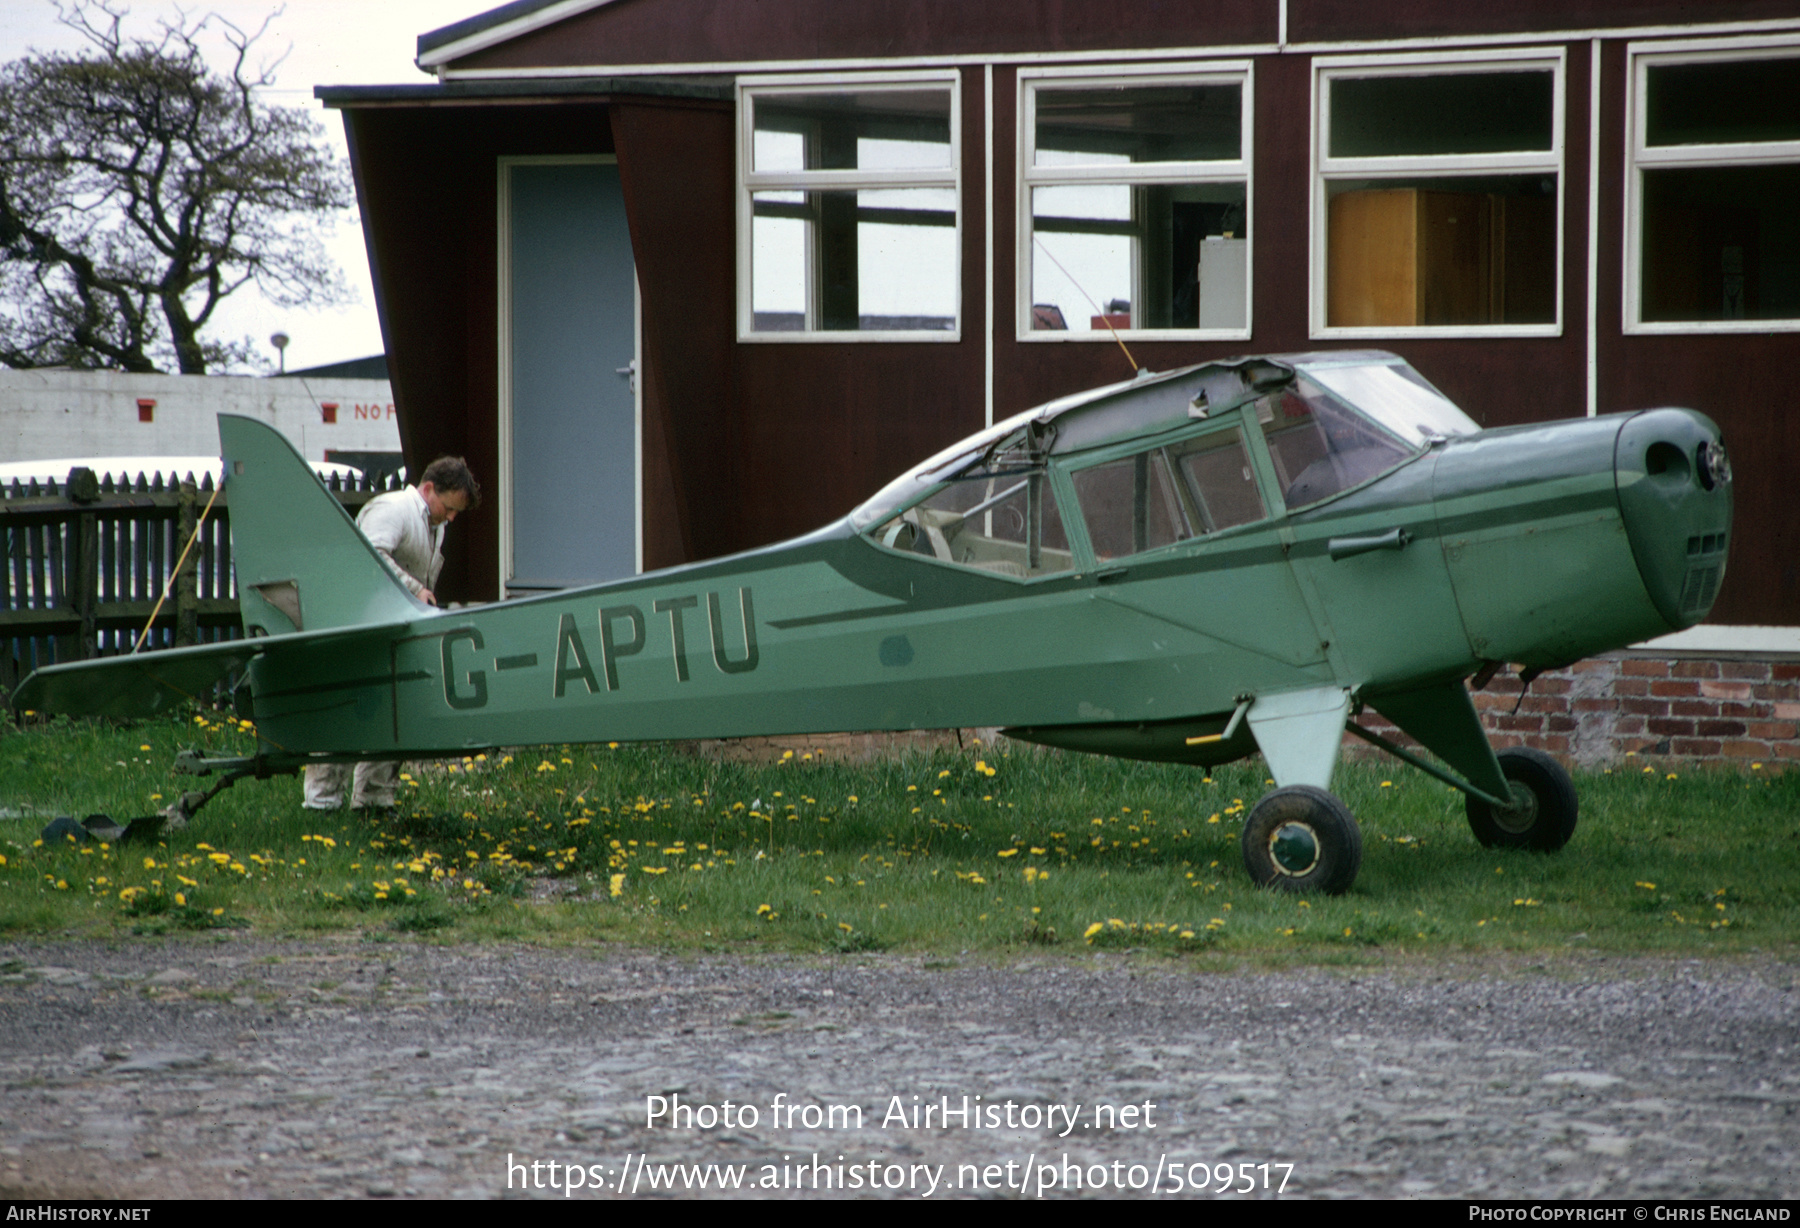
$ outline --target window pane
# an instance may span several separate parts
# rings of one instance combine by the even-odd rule
[[[1462,73],[1427,76],[1385,76],[1331,79],[1329,153],[1334,157],[1419,156],[1550,150],[1552,146],[1554,83],[1550,70]]]
[[[760,192],[753,194],[752,249],[753,328],[756,332],[954,330],[957,316],[956,200],[952,189],[926,188],[820,192]]]
[[[1041,470],[955,481],[917,505],[875,527],[870,536],[888,548],[1016,578],[1029,578],[1073,569],[1073,560],[1047,474]]]
[[[1262,519],[1266,513],[1256,485],[1250,461],[1240,432],[1230,432],[1208,435],[1168,449],[1187,481],[1198,510],[1199,532],[1213,532]]]
[[[1257,414],[1266,438],[1286,505],[1291,509],[1308,505],[1380,474],[1413,455],[1412,451],[1309,379],[1303,377],[1288,388],[1257,403]]]
[[[1092,333],[1114,329],[1247,328],[1246,300],[1248,245],[1243,183],[1184,185],[1074,185],[1033,188],[1032,304],[1034,329]]]
[[[1051,166],[1188,161],[1234,161],[1241,158],[1241,85],[1235,84],[1065,89],[1039,88],[1036,92],[1036,166]]]
[[[1383,181],[1333,181],[1328,185],[1327,324],[1339,327],[1552,323],[1556,317],[1556,251],[1555,178],[1547,175]]]
[[[1800,165],[1650,170],[1643,174],[1642,318],[1647,322],[1800,319]]]
[[[850,91],[827,94],[754,94],[755,125],[752,144],[755,171],[951,169],[950,90],[942,89]]]
[[[752,224],[752,304],[755,331],[803,331],[806,325],[806,272],[809,267],[807,249],[810,224],[800,216],[785,216],[762,212],[764,202],[759,194],[757,211]]]
[[[1646,128],[1649,145],[1800,140],[1800,57],[1741,61],[1654,65],[1648,69]]]
[[[1182,503],[1179,488],[1162,448],[1076,471],[1071,475],[1096,558],[1105,561],[1163,547],[1192,536],[1190,511]]]
[[[1307,377],[1376,421],[1381,427],[1415,447],[1423,448],[1435,437],[1450,438],[1477,433],[1481,428],[1413,369],[1402,362],[1336,363],[1327,361],[1306,363]]]

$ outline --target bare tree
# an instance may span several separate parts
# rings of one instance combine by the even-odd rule
[[[222,342],[201,337],[222,299],[252,283],[274,303],[288,306],[345,301],[349,291],[318,240],[321,229],[352,199],[347,171],[321,139],[321,127],[302,110],[265,105],[258,93],[273,82],[274,64],[251,65],[255,45],[269,25],[248,34],[215,15],[162,22],[153,38],[126,35],[123,10],[101,0],[63,10],[63,20],[91,44],[80,53],[37,53],[0,67],[0,362],[13,367],[60,365],[154,371],[170,362],[183,374],[247,363],[250,341]],[[208,67],[200,43],[210,33],[228,47],[226,70]]]

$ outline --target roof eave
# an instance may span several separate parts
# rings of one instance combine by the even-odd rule
[[[513,0],[494,9],[418,36],[416,64],[423,70],[434,71],[450,62],[607,4],[615,0]]]
[[[371,106],[426,106],[512,100],[543,101],[560,99],[600,101],[609,96],[661,97],[710,102],[731,102],[733,88],[729,79],[690,77],[602,77],[589,78],[452,80],[440,82],[373,85],[322,85],[314,87],[314,96],[330,108],[341,109]]]

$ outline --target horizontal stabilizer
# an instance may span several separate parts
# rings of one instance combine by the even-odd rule
[[[405,622],[239,640],[132,655],[108,657],[40,668],[25,679],[14,693],[12,704],[20,711],[45,711],[77,716],[136,718],[152,716],[175,707],[188,700],[201,700],[212,687],[243,668],[257,655],[301,644],[310,646],[363,635],[387,635]]]

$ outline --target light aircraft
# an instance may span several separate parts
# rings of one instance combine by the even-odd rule
[[[1328,791],[1346,729],[1459,789],[1481,843],[1555,850],[1571,838],[1578,806],[1568,773],[1541,751],[1491,749],[1464,680],[1484,686],[1504,661],[1525,675],[1698,623],[1711,607],[1724,571],[1732,512],[1730,467],[1715,424],[1698,412],[1673,408],[1484,431],[1395,355],[1343,351],[1211,362],[1074,395],[1014,416],[924,461],[839,521],[802,538],[733,556],[532,598],[441,611],[412,599],[281,435],[248,417],[219,419],[245,640],[42,668],[15,695],[20,708],[109,716],[151,715],[244,671],[239,700],[261,740],[256,756],[208,760],[190,752],[178,768],[225,774],[212,792],[188,794],[170,817],[182,818],[235,778],[291,772],[309,762],[454,756],[497,746],[990,725],[1042,745],[1209,766],[1261,752],[1277,785],[1246,816],[1241,852],[1255,882],[1288,890],[1347,891],[1360,865],[1361,835],[1349,810]],[[1358,724],[1366,704],[1436,756],[1441,765]]]

